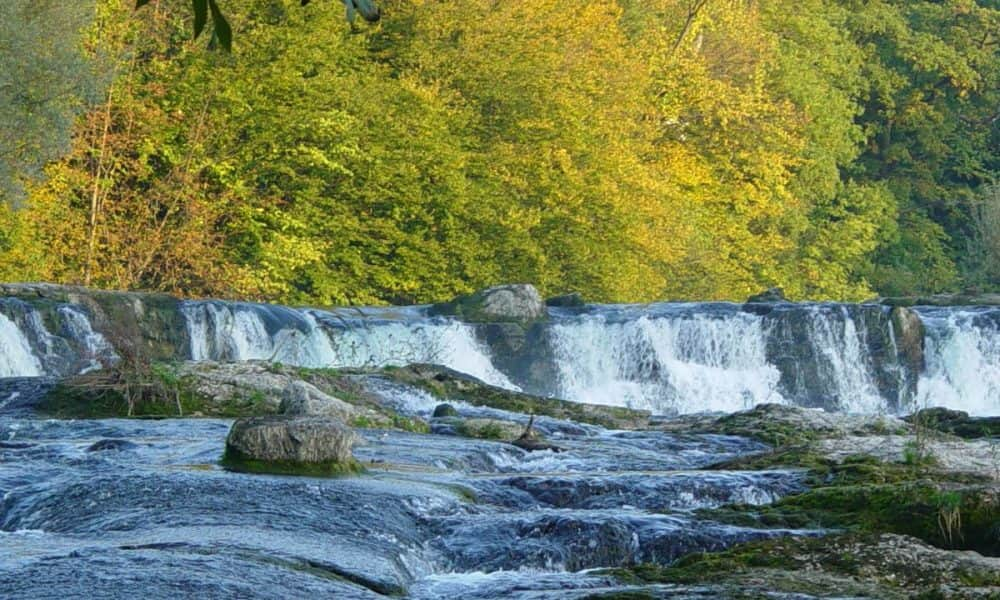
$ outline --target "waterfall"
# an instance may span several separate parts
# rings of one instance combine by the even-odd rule
[[[766,359],[766,331],[761,318],[750,314],[731,311],[727,314],[694,314],[686,311],[680,314],[641,315],[637,318],[616,322],[604,314],[587,315],[559,322],[552,327],[551,336],[559,377],[560,395],[576,400],[594,403],[619,405],[650,410],[658,414],[741,410],[762,402],[785,402],[778,389],[779,371]]]
[[[916,407],[943,406],[966,411],[974,415],[1000,415],[1000,309],[994,308],[957,309],[922,309],[921,316],[927,330],[926,345],[926,368],[920,379]]]
[[[0,377],[31,376],[37,376],[43,374],[41,362],[34,355],[29,341],[15,323],[0,313]]]
[[[814,373],[819,381],[804,382],[806,387],[810,387],[823,393],[836,403],[836,407],[846,412],[871,414],[885,412],[887,408],[886,402],[876,385],[874,374],[875,365],[869,349],[868,330],[857,323],[844,305],[816,305],[808,308],[808,345],[815,349]],[[891,335],[892,327],[887,327],[885,331]]]
[[[179,359],[230,361],[261,360],[315,368],[373,368],[420,363],[437,363],[499,386],[583,402],[627,406],[663,415],[697,412],[733,412],[767,401],[856,413],[905,413],[924,406],[945,406],[978,415],[1000,415],[1000,307],[919,307],[914,309],[924,326],[923,353],[911,340],[897,340],[890,309],[886,306],[822,303],[741,305],[725,303],[669,303],[646,305],[594,305],[573,309],[552,309],[549,319],[523,328],[510,324],[471,324],[447,317],[430,317],[425,307],[320,310],[238,302],[185,301],[164,321],[146,320],[141,327],[177,326],[179,346],[167,347]],[[11,296],[0,299],[0,377],[49,375],[59,377],[90,371],[116,359],[115,350],[95,324],[92,305]],[[153,340],[163,339],[164,330],[144,331]]]
[[[420,318],[386,319],[381,311],[373,311],[377,318],[369,318],[363,313],[355,317],[328,311],[289,308],[256,304],[202,301],[185,303],[182,310],[186,318],[193,360],[270,360],[298,366],[321,368],[368,368],[423,363],[441,364],[474,376],[492,384],[510,388],[517,387],[494,367],[471,327],[453,320]]]

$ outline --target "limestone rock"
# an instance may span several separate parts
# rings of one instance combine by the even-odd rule
[[[873,415],[853,415],[772,403],[758,405],[751,409],[726,415],[688,415],[666,420],[658,424],[657,428],[669,432],[713,433],[751,437],[777,446],[824,438],[840,438],[851,435],[885,435],[910,432],[910,426],[902,420],[891,416]]]
[[[279,412],[288,415],[300,415],[334,417],[344,421],[349,421],[357,414],[357,408],[339,399],[325,393],[309,383],[302,381],[293,381],[287,387],[280,405]]]
[[[940,407],[922,409],[914,414],[903,418],[909,423],[919,423],[924,427],[970,439],[990,437],[1000,435],[1000,417],[971,417],[967,412]]]
[[[890,316],[891,325],[896,345],[899,362],[910,372],[919,374],[924,369],[924,348],[925,332],[923,324],[918,314],[914,311],[904,307],[897,306],[891,309]]]
[[[435,305],[430,312],[437,315],[454,315],[470,322],[529,322],[544,319],[547,315],[546,307],[537,289],[531,284],[509,284],[487,288],[466,296],[459,297],[448,303]]]
[[[355,433],[340,421],[331,418],[294,416],[268,416],[239,419],[234,423],[227,438],[224,464],[236,470],[264,472],[315,474],[332,474],[354,469],[355,462],[351,451],[358,439]]]

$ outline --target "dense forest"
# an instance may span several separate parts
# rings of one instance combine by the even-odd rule
[[[192,14],[187,0],[156,0],[136,11],[135,0],[3,0],[0,17],[0,280],[34,280],[318,305],[430,301],[501,281],[534,281],[544,292],[580,291],[590,300],[740,299],[766,286],[781,285],[791,298],[854,299],[1000,285],[1000,0],[462,0],[382,0],[379,24],[347,23],[340,2],[285,0],[217,0],[233,29],[233,52],[212,51],[192,36]]]

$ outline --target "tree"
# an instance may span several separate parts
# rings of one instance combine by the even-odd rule
[[[218,5],[218,0],[191,0],[194,32],[193,36],[196,40],[206,28],[210,14],[212,22],[212,35],[209,45],[213,47],[217,45],[227,52],[232,52],[232,29],[227,19]],[[360,13],[365,20],[371,23],[377,22],[381,17],[381,10],[370,0],[342,0],[345,7],[348,22],[353,26],[356,15]],[[141,8],[149,4],[152,0],[136,0],[136,9]],[[310,4],[312,0],[301,0],[302,7]]]
[[[6,0],[0,3],[0,200],[8,203],[19,202],[23,197],[23,185],[39,177],[46,162],[57,157],[68,148],[74,118],[102,87],[92,62],[88,61],[81,46],[81,30],[86,27],[93,11],[93,4],[84,0],[69,2],[58,0]]]

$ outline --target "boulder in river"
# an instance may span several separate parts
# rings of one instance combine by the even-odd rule
[[[436,406],[433,412],[433,418],[457,417],[459,414],[457,410],[451,404],[443,403]]]
[[[267,416],[239,419],[234,423],[227,438],[223,464],[233,470],[249,472],[307,475],[333,475],[355,472],[360,469],[351,452],[358,439],[355,433],[341,421],[332,418],[308,416]]]
[[[530,322],[545,319],[547,315],[546,307],[537,289],[532,284],[509,284],[486,288],[469,295],[461,296],[447,303],[435,305],[431,310],[432,314],[457,316],[468,322]]]

